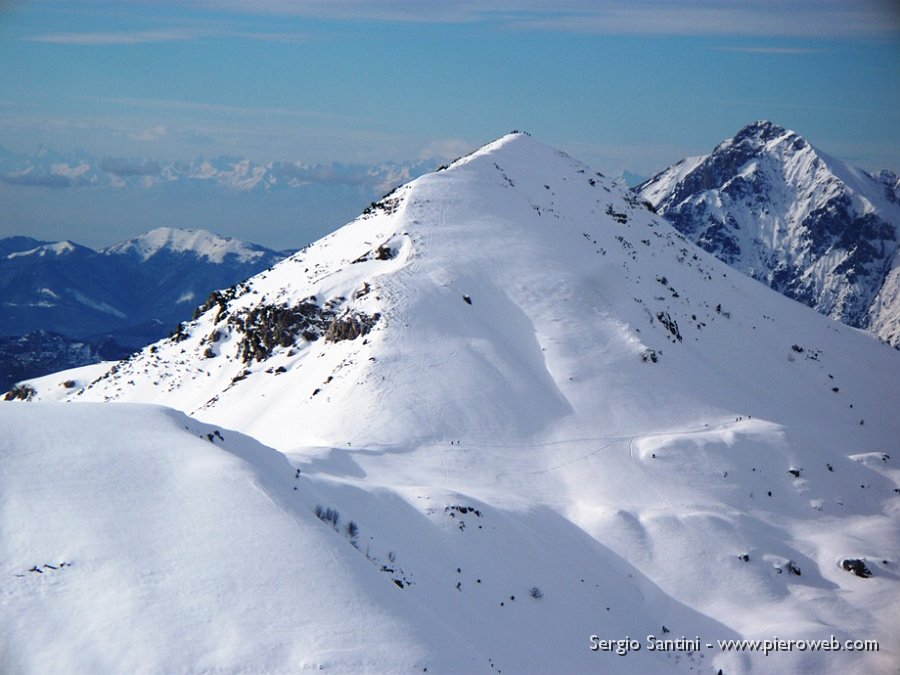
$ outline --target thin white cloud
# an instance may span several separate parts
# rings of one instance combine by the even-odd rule
[[[235,12],[260,14],[269,13],[325,18],[440,23],[489,21],[520,30],[546,30],[611,34],[802,36],[808,37],[881,36],[900,33],[900,11],[895,0],[558,0],[551,5],[544,0],[456,0],[452,2],[432,2],[416,0],[259,0],[249,3],[244,0],[187,0],[196,5]]]
[[[195,40],[201,34],[197,31],[182,29],[170,29],[168,30],[133,31],[85,32],[56,33],[27,36],[23,39],[28,41],[64,45],[93,46],[125,45]]]
[[[825,50],[810,48],[798,48],[771,46],[747,46],[745,47],[721,47],[715,48],[715,51],[720,51],[740,53],[782,55],[822,53]]]
[[[665,3],[654,0],[626,3],[612,0],[600,3],[595,10],[551,16],[530,17],[510,22],[512,27],[522,30],[548,30],[597,34],[710,35],[788,37],[847,37],[882,36],[900,31],[900,22],[896,13],[881,11],[865,0],[854,3],[832,0],[811,3],[804,0],[784,0],[780,2],[737,0],[722,0],[716,3],[693,0],[674,0]]]
[[[186,28],[173,28],[157,30],[134,31],[75,32],[40,34],[23,37],[26,41],[61,45],[84,46],[110,46],[193,41],[201,39],[218,38],[233,38],[258,41],[282,43],[297,43],[310,41],[311,37],[309,33],[293,32],[271,32]]]
[[[307,33],[275,30],[244,31],[234,24],[233,15],[284,15],[328,19],[382,21],[417,23],[458,23],[487,22],[515,30],[572,32],[602,34],[662,35],[715,35],[780,37],[883,37],[900,35],[900,7],[896,0],[557,0],[552,4],[542,0],[455,0],[448,2],[425,0],[212,0],[157,0],[156,5],[186,6],[230,13],[232,17],[214,24],[185,20],[170,28],[139,31],[71,32],[28,36],[23,39],[37,42],[92,46],[171,42],[209,38],[232,38],[288,43],[307,41],[313,37]]]

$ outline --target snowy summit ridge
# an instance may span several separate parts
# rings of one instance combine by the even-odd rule
[[[89,508],[63,531],[42,525],[46,506],[2,523],[1,537],[17,546],[0,561],[34,586],[41,582],[25,560],[78,560],[57,578],[87,591],[122,575],[134,610],[114,623],[149,669],[292,670],[328,668],[342,672],[717,672],[888,672],[900,653],[893,618],[900,612],[897,449],[900,354],[743,276],[695,246],[637,197],[578,161],[523,134],[512,134],[388,194],[355,220],[244,283],[215,292],[177,332],[89,381],[69,373],[31,382],[38,403],[0,405],[0,419],[32,453],[13,453],[1,439],[0,499],[46,500],[74,491]],[[777,637],[799,639],[877,639],[880,652],[742,652],[721,650],[716,640]],[[125,521],[142,512],[198,515],[175,518],[171,535],[151,521],[146,545],[96,500],[107,493],[129,508]],[[71,485],[53,468],[64,455],[99,477],[108,461],[128,487]],[[83,654],[83,633],[67,625],[68,605],[39,604],[56,634],[57,653]],[[12,664],[38,670],[41,629],[17,632]],[[703,636],[700,650],[650,649],[650,638]],[[626,656],[590,649],[591,637],[640,640]],[[11,610],[26,613],[43,601],[16,586]],[[231,627],[265,624],[235,647]],[[52,440],[38,435],[36,418],[59,426]],[[148,652],[164,635],[179,651]],[[73,593],[63,597],[77,609],[93,606]],[[216,621],[191,623],[199,607]],[[154,552],[177,550],[174,566]],[[161,501],[160,484],[172,484],[171,497]],[[80,540],[81,527],[100,534]],[[89,420],[108,420],[92,433]]]
[[[261,247],[228,237],[223,237],[202,229],[181,229],[160,227],[122,243],[103,249],[102,253],[109,255],[135,254],[144,262],[163,251],[174,253],[189,253],[213,263],[222,263],[226,256],[235,256],[235,263],[249,263],[265,255],[268,251]]]

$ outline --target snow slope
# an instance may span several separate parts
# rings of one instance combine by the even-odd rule
[[[680,161],[634,189],[695,243],[741,271],[835,319],[868,330],[896,347],[900,344],[900,301],[896,292],[900,274],[900,198],[897,193],[897,177],[889,171],[873,176],[825,154],[794,132],[766,121],[757,121],[718,145],[709,155]]]
[[[900,472],[896,469],[900,355],[862,332],[831,321],[745,277],[694,246],[638,199],[569,157],[522,134],[512,134],[397,190],[358,219],[244,284],[214,294],[171,339],[153,345],[68,397],[79,405],[6,403],[0,412],[15,421],[35,404],[50,428],[81,415],[149,415],[147,407],[80,405],[90,400],[161,403],[190,413],[189,433],[220,429],[228,443],[238,430],[283,453],[292,464],[281,475],[290,500],[297,467],[304,482],[284,508],[325,529],[333,545],[364,565],[354,587],[374,607],[406,622],[386,639],[399,641],[397,660],[361,664],[352,653],[333,655],[329,665],[339,671],[518,672],[848,672],[891,672],[898,659]],[[715,641],[735,637],[829,639],[879,639],[880,653],[794,651],[769,654],[722,652]],[[647,636],[701,638],[715,646],[692,651],[651,652]],[[591,634],[606,639],[638,638],[644,647],[625,656],[589,650]],[[266,673],[286,667],[277,650],[261,649],[253,666]],[[317,505],[340,512],[339,533],[310,517]],[[842,568],[844,559],[863,560],[873,576],[861,579]],[[222,669],[239,672],[250,662],[219,655]],[[27,447],[39,447],[26,421],[18,427]],[[258,602],[265,589],[241,590],[242,602]],[[35,398],[59,388],[46,377]],[[197,523],[196,546],[213,541]],[[359,526],[356,538],[343,529],[350,519]],[[328,593],[317,584],[310,603]],[[180,663],[201,664],[195,651]]]
[[[427,636],[441,634],[435,619],[413,605],[400,612],[390,584],[381,583],[379,571],[317,519],[308,505],[315,502],[316,487],[299,478],[284,456],[242,436],[203,425],[169,409],[137,406],[66,406],[39,404],[18,409],[0,408],[5,433],[0,443],[3,462],[0,521],[4,546],[0,558],[3,621],[0,630],[0,670],[10,673],[183,672],[299,672],[340,666],[341,670],[408,672],[430,659],[471,661],[470,649],[451,634],[437,644]]]

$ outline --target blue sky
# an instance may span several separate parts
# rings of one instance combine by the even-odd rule
[[[797,131],[832,154],[865,167],[900,168],[900,10],[893,0],[563,0],[554,3],[519,0],[432,2],[405,0],[188,0],[180,2],[24,1],[0,2],[0,145],[23,152],[42,144],[62,151],[79,147],[96,154],[176,159],[229,153],[259,160],[360,161],[459,155],[516,127],[603,170],[651,173],[688,154],[702,154],[752,120],[765,117]]]
[[[431,167],[463,154],[511,130],[522,129],[609,175],[626,170],[647,176],[684,157],[706,153],[751,121],[766,118],[798,132],[827,153],[868,169],[900,169],[900,5],[894,0],[431,0],[0,0],[0,146],[15,153],[85,151],[107,165],[161,166],[166,162],[227,155],[261,162],[288,161],[327,165],[321,174],[339,176],[274,196],[263,192],[62,187],[64,179],[45,187],[0,183],[0,236],[23,234],[46,240],[70,239],[99,248],[159,226],[203,228],[278,248],[301,246],[345,223],[385,190],[376,178],[353,189],[343,183],[347,169],[331,170],[332,162],[351,163],[353,175],[376,175],[369,167],[388,161]]]

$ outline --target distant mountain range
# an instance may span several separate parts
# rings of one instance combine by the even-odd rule
[[[825,154],[796,133],[764,120],[746,126],[734,137],[719,144],[709,155],[681,160],[634,189],[684,235],[731,266],[834,319],[871,332],[897,348],[900,343],[900,177],[888,170],[870,174]]]
[[[7,185],[61,188],[68,187],[109,187],[119,189],[148,189],[159,186],[178,186],[182,188],[217,187],[239,192],[260,191],[270,193],[281,190],[292,190],[311,184],[364,185],[383,191],[391,189],[404,180],[434,168],[434,159],[408,163],[383,162],[379,164],[305,163],[298,161],[278,161],[259,163],[246,158],[227,156],[170,162],[146,158],[101,157],[81,151],[61,153],[43,147],[34,153],[16,153],[0,147],[0,182]]]
[[[24,237],[0,238],[0,337],[6,338],[0,342],[0,388],[16,380],[105,358],[121,358],[131,351],[168,334],[179,322],[187,318],[212,290],[234,284],[267,268],[290,254],[198,230],[159,228],[138,237],[98,251],[70,241],[46,242]]]
[[[73,238],[75,232],[89,231],[99,239],[81,243],[94,244],[126,237],[122,223],[128,223],[127,235],[163,225],[186,228],[211,227],[222,233],[260,232],[260,236],[240,235],[249,240],[265,242],[274,247],[299,247],[329,233],[336,224],[356,216],[365,206],[402,183],[435,168],[441,162],[437,158],[405,162],[355,163],[306,163],[298,161],[255,162],[241,157],[197,158],[188,162],[145,158],[104,157],[81,152],[61,153],[44,148],[32,153],[16,153],[0,148],[0,203],[5,204],[0,215],[0,236],[40,232],[45,240]]]
[[[16,382],[42,374],[51,373],[89,364],[123,359],[133,351],[120,345],[110,338],[94,341],[69,338],[57,333],[40,330],[21,336],[0,336],[0,389],[7,390]]]

